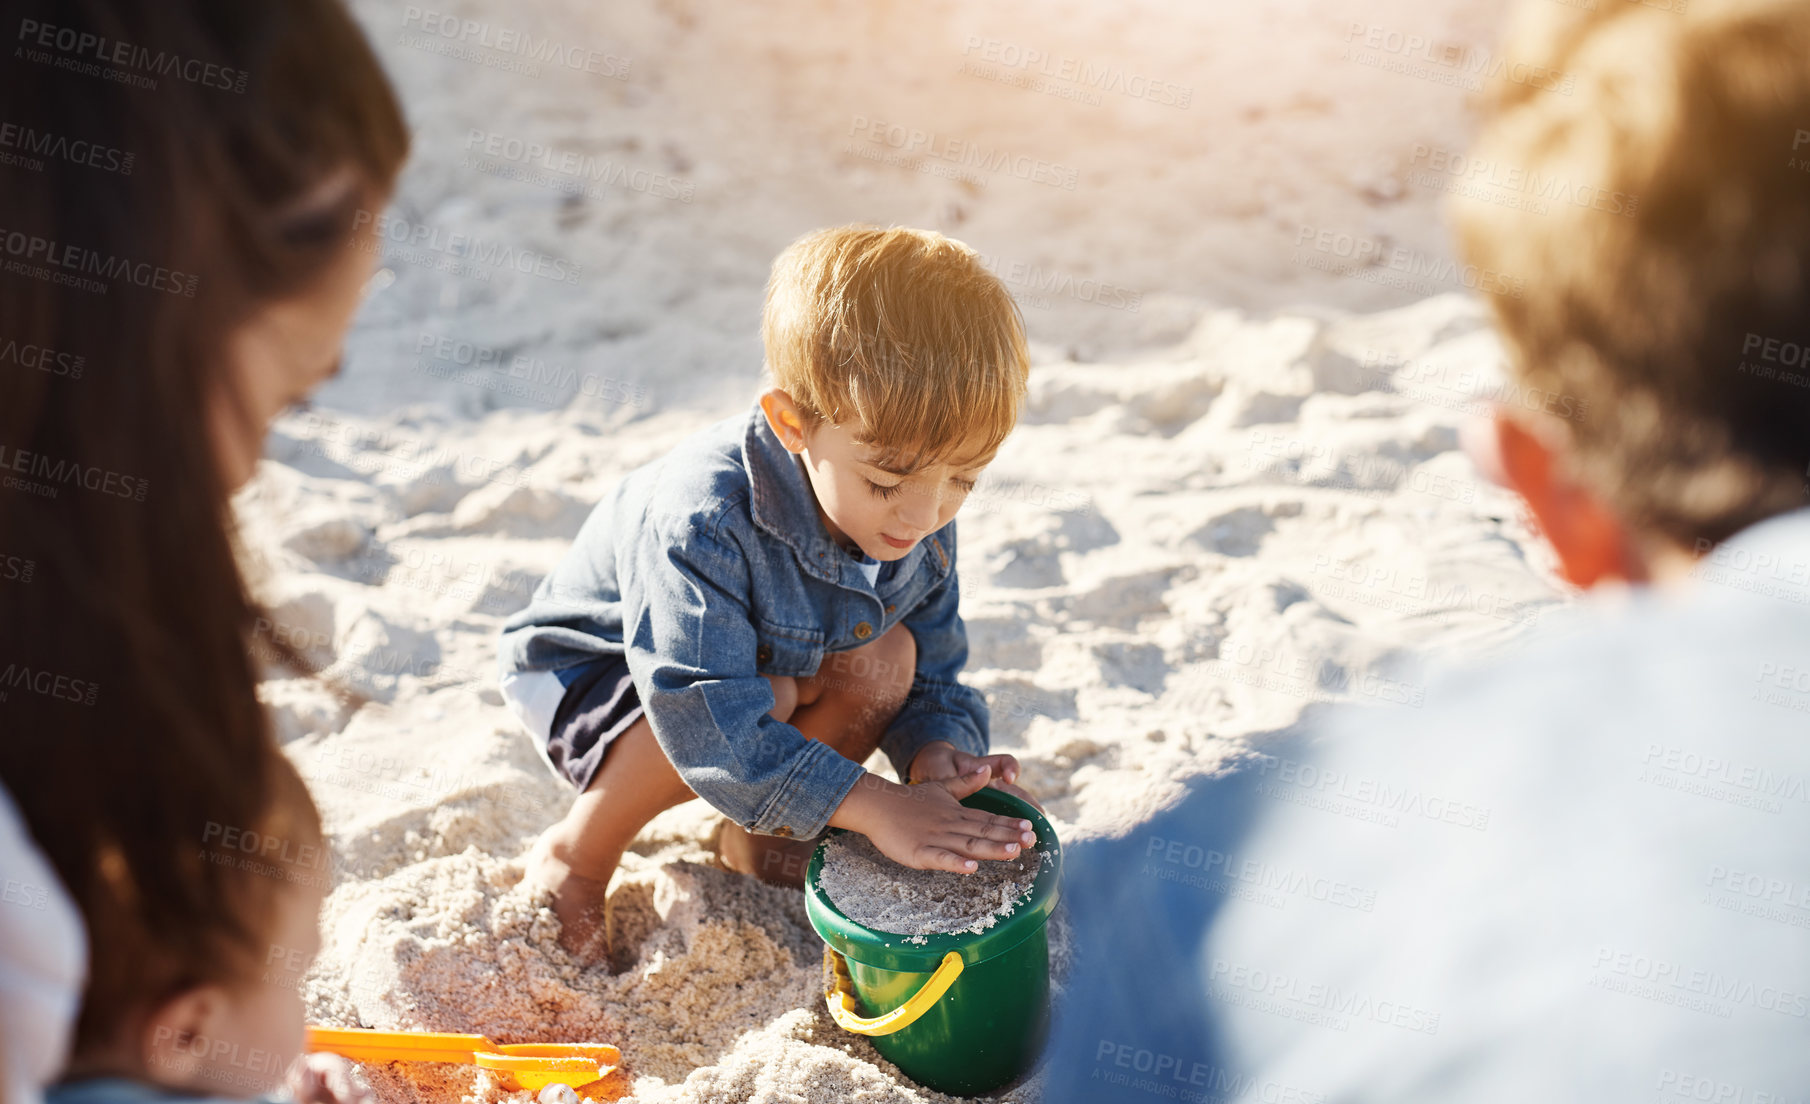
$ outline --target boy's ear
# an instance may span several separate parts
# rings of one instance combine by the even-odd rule
[[[1493,419],[1494,457],[1499,477],[1527,503],[1541,533],[1557,553],[1564,578],[1583,589],[1607,582],[1644,582],[1647,576],[1626,528],[1598,497],[1564,473],[1558,443],[1521,422],[1509,411],[1499,410]]]
[[[770,427],[787,450],[794,454],[802,453],[807,445],[807,420],[802,410],[789,394],[781,389],[775,388],[762,393],[759,402]]]
[[[140,1047],[145,1075],[149,1080],[166,1086],[187,1087],[199,1082],[209,1061],[214,1038],[229,1007],[226,991],[219,985],[201,985],[180,992],[153,1009],[146,1018],[140,1033]]]

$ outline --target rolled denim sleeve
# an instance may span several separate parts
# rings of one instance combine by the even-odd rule
[[[948,572],[926,599],[902,621],[916,640],[917,667],[909,696],[882,739],[881,747],[902,780],[907,777],[911,761],[926,744],[942,740],[969,754],[985,755],[989,747],[988,707],[981,693],[960,683],[958,677],[966,664],[969,650],[965,627],[959,614],[959,582],[955,564],[955,531],[952,523],[941,535],[950,560]]]
[[[725,815],[753,832],[803,838],[817,836],[865,770],[824,743],[809,740],[796,728],[769,716],[775,703],[770,684],[756,669],[757,638],[748,604],[749,577],[745,557],[702,532],[681,532],[666,540],[642,542],[627,608],[633,611],[624,628],[627,661],[656,739],[688,787]]]

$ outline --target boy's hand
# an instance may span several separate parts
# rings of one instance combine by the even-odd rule
[[[1014,784],[1020,772],[1020,765],[1014,756],[1007,754],[976,756],[960,751],[947,741],[933,741],[920,749],[909,766],[909,779],[914,783],[959,778],[982,766],[988,767],[991,776],[989,785],[1026,801],[1041,812],[1044,808],[1031,794]]]
[[[960,800],[986,786],[992,774],[984,764],[963,777],[929,781],[917,786],[902,786],[868,773],[841,803],[829,824],[865,834],[883,854],[907,867],[971,873],[978,869],[978,861],[1015,859],[1023,848],[1036,842],[1028,820],[994,815],[959,805]]]

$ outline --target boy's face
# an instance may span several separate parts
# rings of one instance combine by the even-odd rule
[[[925,537],[946,525],[956,514],[992,456],[979,454],[980,441],[971,449],[956,448],[950,460],[930,463],[908,473],[878,467],[882,449],[857,441],[857,428],[819,423],[806,429],[807,421],[784,391],[768,391],[761,400],[770,424],[786,448],[801,458],[822,517],[833,538],[859,547],[867,555],[879,561],[901,560]]]

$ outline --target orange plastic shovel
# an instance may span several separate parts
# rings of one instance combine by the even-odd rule
[[[306,1030],[308,1050],[331,1052],[359,1062],[416,1061],[473,1064],[496,1073],[509,1088],[537,1092],[550,1084],[563,1083],[577,1089],[603,1078],[622,1062],[619,1048],[605,1044],[495,1044],[483,1036],[472,1034],[385,1031],[310,1027]]]

